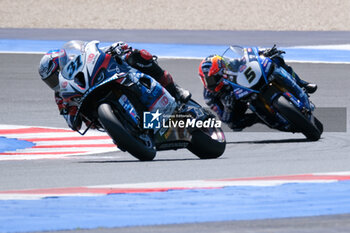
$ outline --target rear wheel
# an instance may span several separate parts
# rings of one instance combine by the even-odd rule
[[[129,129],[128,131],[127,126],[123,126],[121,122],[116,116],[110,104],[104,103],[98,107],[98,111],[99,119],[104,128],[110,136],[115,142],[121,150],[127,151],[131,154],[138,159],[142,161],[150,161],[154,159],[156,152],[153,142],[148,135],[142,135],[133,136]]]
[[[193,131],[192,136],[191,142],[188,146],[187,149],[197,156],[201,159],[212,159],[220,157],[224,152],[226,146],[226,142],[224,134],[221,129],[209,129],[205,131],[199,130],[200,129]]]
[[[299,132],[302,132],[306,137],[308,139],[312,141],[316,141],[319,140],[322,133],[319,129],[323,125],[317,120],[320,124],[320,126],[318,126],[314,124],[308,119],[289,101],[283,96],[281,96],[274,102],[274,106],[283,117],[290,122],[294,129],[295,129]]]

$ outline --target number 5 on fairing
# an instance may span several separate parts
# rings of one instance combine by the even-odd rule
[[[254,71],[253,71],[251,67],[250,67],[246,69],[244,73],[245,77],[246,77],[248,82],[251,83],[253,83],[251,82],[255,79],[256,75]]]

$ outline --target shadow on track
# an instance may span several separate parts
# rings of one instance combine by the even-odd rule
[[[288,143],[297,143],[312,142],[306,138],[301,138],[303,139],[286,139],[268,140],[250,141],[243,141],[231,142],[227,142],[227,144],[271,144]]]
[[[115,160],[107,160],[89,161],[79,161],[78,163],[112,163],[138,163],[143,162],[141,163],[156,162],[166,162],[183,161],[200,160],[199,158],[187,158],[185,159],[156,159],[152,161],[148,161],[130,160],[119,160],[121,161]]]

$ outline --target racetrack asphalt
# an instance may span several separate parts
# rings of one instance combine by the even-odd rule
[[[0,190],[6,190],[95,185],[165,181],[227,178],[297,174],[324,172],[350,171],[348,154],[350,145],[349,133],[339,132],[325,132],[319,142],[307,142],[302,135],[297,134],[274,132],[239,132],[237,133],[226,133],[228,143],[226,151],[221,158],[213,160],[199,160],[189,152],[185,150],[162,152],[158,153],[154,162],[138,162],[128,154],[123,152],[92,155],[70,159],[19,161],[2,161],[0,173]],[[0,98],[2,105],[0,112],[0,120],[2,124],[11,124],[58,127],[66,127],[65,122],[58,114],[53,98],[53,94],[40,80],[37,74],[37,64],[40,59],[40,55],[25,55],[3,54],[0,56],[1,72],[1,80],[5,85],[0,86]],[[319,91],[311,97],[317,107],[344,107],[349,109],[349,100],[346,87],[350,85],[350,80],[347,75],[350,65],[298,64],[292,64],[298,74],[302,77],[319,85]],[[200,60],[178,60],[160,59],[160,64],[172,73],[177,82],[191,91],[194,98],[203,104],[203,100],[201,96],[202,87],[196,73],[196,68]],[[293,225],[297,220],[290,221],[280,220],[287,225],[286,232],[293,232]],[[181,229],[185,226],[177,225],[171,225],[167,230]],[[338,221],[347,222],[349,216],[345,216]],[[234,223],[223,223],[230,229]],[[248,227],[248,232],[259,232],[254,230]],[[331,227],[334,222],[324,217],[329,222]],[[333,121],[326,118],[324,123]],[[210,232],[210,227],[206,227],[207,232]],[[329,217],[334,220],[334,216]]]
[[[128,154],[123,152],[77,157],[70,159],[14,161],[1,161],[0,180],[0,190],[28,189],[58,187],[72,187],[77,186],[183,180],[234,178],[327,172],[350,171],[349,151],[350,147],[349,120],[347,120],[347,132],[325,132],[319,142],[307,142],[302,135],[297,134],[274,132],[249,132],[227,133],[228,143],[225,154],[220,159],[210,160],[199,160],[189,152],[185,150],[162,152],[158,153],[154,162],[138,162]],[[53,94],[41,81],[37,73],[37,68],[41,55],[0,54],[1,83],[0,90],[0,99],[1,103],[0,116],[1,124],[31,125],[38,126],[67,127],[64,119],[59,115],[54,101]],[[189,231],[214,232],[235,232],[262,232],[348,232],[349,228],[349,215],[303,218],[215,223],[208,223],[197,225],[172,225],[116,229],[115,232],[176,232]],[[346,108],[349,115],[350,99],[347,88],[350,84],[349,74],[350,65],[334,64],[291,64],[303,79],[319,84],[319,89],[310,99],[319,107],[339,107]],[[203,104],[201,83],[197,76],[197,67],[200,60],[180,60],[160,59],[160,64],[170,72],[178,83],[191,91],[195,100]],[[324,123],[333,121],[332,117],[325,117]],[[75,231],[76,232],[99,232],[97,230],[87,231]],[[99,233],[108,231],[100,228]]]
[[[115,228],[102,228],[90,230],[58,231],[49,231],[52,233],[90,233],[94,232],[101,233],[166,233],[192,232],[225,233],[284,233],[329,233],[333,232],[340,233],[345,233],[349,232],[350,224],[350,220],[349,222],[350,215],[332,215],[328,216],[322,216],[298,218],[274,219],[270,219],[250,221],[234,221],[212,222],[203,223],[181,224],[161,225],[137,227]]]
[[[281,46],[320,45],[349,44],[350,31],[235,31],[213,30],[196,30],[192,31],[188,30],[121,30],[99,29],[30,29],[0,28],[1,39],[9,39],[44,40],[94,40],[98,40],[108,42],[121,41],[139,43],[158,43],[193,44],[228,45],[233,44],[255,46],[264,46],[268,47],[274,44]]]

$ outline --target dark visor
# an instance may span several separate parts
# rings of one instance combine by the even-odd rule
[[[211,76],[205,76],[205,80],[208,88],[211,89],[215,89],[216,87],[219,83],[222,77],[221,75],[215,75]]]

